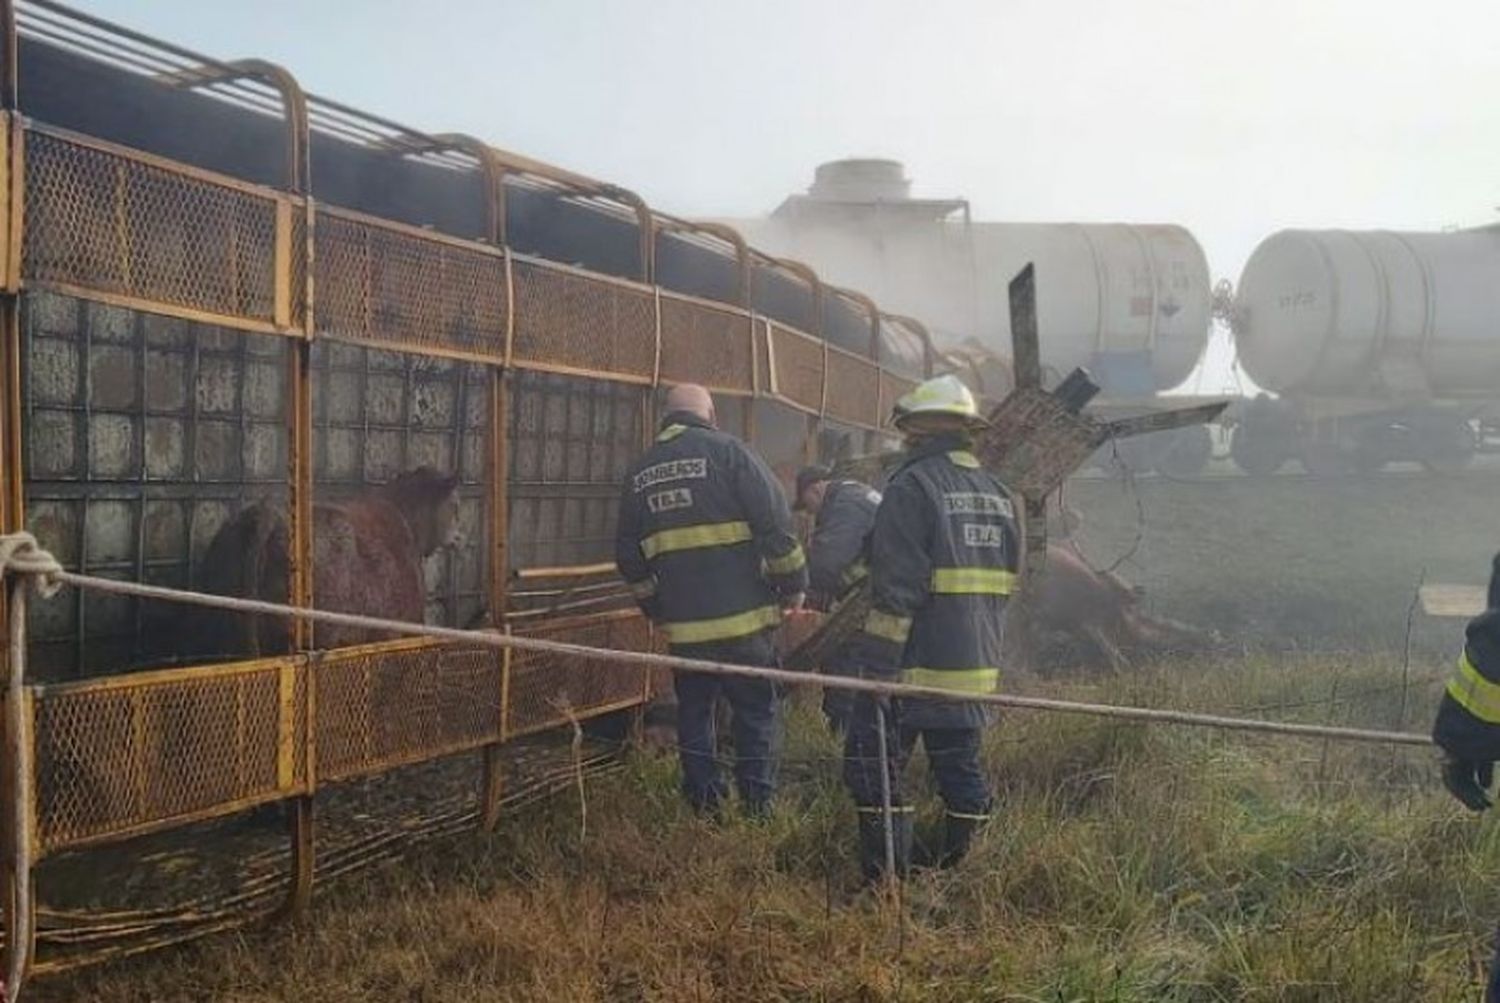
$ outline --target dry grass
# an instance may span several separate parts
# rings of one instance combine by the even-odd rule
[[[996,730],[988,753],[1004,807],[975,854],[958,871],[915,879],[901,904],[853,895],[852,813],[839,783],[836,751],[806,707],[793,720],[783,812],[769,823],[699,823],[679,807],[671,761],[640,757],[627,772],[590,785],[587,834],[580,833],[577,799],[563,798],[513,817],[495,837],[469,836],[433,847],[418,860],[334,885],[301,929],[269,928],[37,985],[34,1000],[434,1001],[845,1000],[999,1001],[1474,1000],[1489,928],[1500,916],[1500,841],[1494,823],[1467,818],[1436,791],[1429,755],[1035,715],[1016,715]],[[1277,717],[1390,726],[1400,711],[1399,664],[1324,658],[1165,670],[1077,690],[1120,700],[1261,711]],[[1408,712],[1418,728],[1430,718],[1433,686],[1422,685]]]

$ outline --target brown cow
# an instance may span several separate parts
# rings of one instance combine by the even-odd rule
[[[457,479],[422,466],[346,500],[315,503],[313,510],[313,606],[323,610],[356,613],[410,622],[423,622],[426,602],[423,560],[441,547],[459,542]],[[263,502],[248,506],[218,530],[202,563],[198,589],[211,593],[286,602],[288,594],[288,522],[285,507]],[[188,643],[197,656],[236,657],[278,654],[290,651],[290,626],[285,619],[206,610]],[[317,648],[332,648],[384,639],[388,634],[358,628],[320,625],[314,630]]]
[[[1120,669],[1128,666],[1132,657],[1208,648],[1217,639],[1211,634],[1177,622],[1149,614],[1138,608],[1142,592],[1111,572],[1095,570],[1086,563],[1076,549],[1067,544],[1049,544],[1045,569],[1025,590],[1012,619],[1016,655],[1040,668],[1064,662]]]

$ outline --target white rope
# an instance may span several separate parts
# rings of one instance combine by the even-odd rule
[[[1219,729],[1356,742],[1430,747],[1431,739],[1424,734],[1237,718],[1178,710],[1102,704],[995,693],[958,693],[938,688],[693,659],[655,653],[591,647],[586,645],[485,631],[466,630],[353,614],[294,607],[265,601],[214,595],[94,577],[65,571],[50,571],[57,563],[44,564],[49,582],[133,597],[206,606],[236,612],[275,616],[396,634],[421,636],[495,648],[545,653],[646,668],[658,668],[761,679],[793,685],[816,684],[828,688],[891,696],[965,702],[1018,709],[1045,711]],[[28,559],[43,567],[40,557]]]
[[[62,584],[58,576],[65,570],[54,556],[40,546],[34,536],[26,531],[0,536],[0,577],[7,573],[30,576],[34,591],[43,598],[50,598],[58,592]]]

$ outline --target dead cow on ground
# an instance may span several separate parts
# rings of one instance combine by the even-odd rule
[[[353,613],[411,622],[423,622],[426,602],[423,561],[440,548],[459,542],[457,478],[422,466],[382,485],[341,501],[317,502],[313,507],[313,605],[320,610]],[[263,502],[246,507],[220,529],[209,546],[200,571],[199,587],[203,592],[280,602],[287,602],[289,524],[285,507]],[[190,643],[197,655],[219,657],[252,657],[290,652],[290,625],[285,619],[206,610],[199,617]],[[389,635],[360,628],[319,624],[315,629],[316,647],[326,649],[386,639]]]
[[[1132,658],[1209,648],[1216,640],[1212,634],[1165,618],[1154,616],[1139,608],[1141,592],[1110,571],[1094,570],[1069,544],[1049,544],[1045,569],[1027,587],[1012,615],[1011,634],[1017,657],[1040,668],[1067,664],[1118,669],[1128,666]]]

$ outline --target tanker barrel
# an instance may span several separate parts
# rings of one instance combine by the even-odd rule
[[[1062,380],[1052,392],[1052,396],[1068,411],[1073,414],[1079,414],[1083,407],[1101,392],[1101,388],[1083,368],[1075,368],[1067,377]]]

